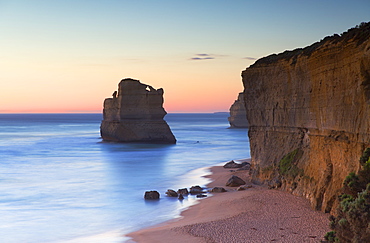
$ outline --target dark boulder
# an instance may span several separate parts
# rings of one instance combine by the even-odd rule
[[[222,187],[216,187],[212,188],[210,192],[217,193],[227,192],[226,189],[225,189]]]
[[[177,193],[180,194],[184,195],[188,195],[189,193],[188,189],[186,188],[181,188],[183,189],[178,189]]]
[[[181,194],[179,194],[178,198],[179,200],[183,200],[184,198],[185,197]]]
[[[222,167],[227,168],[241,168],[242,166],[242,164],[236,163],[232,160],[228,162]]]
[[[146,191],[144,197],[144,199],[149,200],[155,200],[160,198],[160,196],[159,192],[155,191]]]
[[[165,194],[170,197],[178,197],[178,193],[175,191],[171,189],[168,189],[166,193]]]
[[[250,165],[250,163],[245,161],[246,162],[243,162],[241,163],[242,167],[248,165]]]
[[[243,162],[241,165],[243,166],[239,168],[238,167],[237,171],[248,170],[250,170],[250,165],[251,167],[250,163],[246,162]]]
[[[196,186],[194,186],[190,187],[190,194],[199,194],[203,192],[203,188],[202,188],[198,185]]]
[[[237,191],[242,191],[247,189],[252,188],[252,185],[243,185],[245,186],[241,186],[237,188]]]
[[[242,191],[246,190],[246,187],[242,186],[239,186],[237,189],[237,191]]]
[[[241,185],[245,185],[247,183],[239,177],[234,175],[227,181],[226,186],[235,187],[237,187]]]

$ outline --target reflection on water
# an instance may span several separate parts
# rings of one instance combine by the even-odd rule
[[[192,196],[187,197],[182,201],[164,196],[165,191],[170,188],[175,190],[196,185],[205,186],[210,180],[200,176],[210,172],[206,169],[198,169],[230,160],[249,157],[249,145],[245,129],[228,129],[227,114],[167,114],[166,119],[179,142],[175,145],[163,145],[104,143],[99,137],[101,114],[0,114],[0,164],[0,212],[1,216],[0,233],[2,242],[103,242],[117,242],[122,239],[122,234],[161,222],[178,216],[180,211],[199,200]],[[148,202],[142,199],[146,190],[158,190],[161,194],[161,200],[153,202]]]

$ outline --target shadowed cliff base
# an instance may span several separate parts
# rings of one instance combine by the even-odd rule
[[[167,114],[163,107],[163,89],[155,89],[151,86],[142,83],[138,80],[128,78],[122,80],[119,84],[118,91],[113,92],[113,97],[105,99],[104,103],[103,118],[100,129],[102,139],[105,141],[124,142],[158,143],[173,144],[177,142],[167,123],[162,118]]]
[[[358,159],[370,142],[370,108],[369,104],[370,96],[370,23],[363,23],[342,34],[324,38],[323,40],[308,47],[262,58],[242,72],[246,109],[249,126],[249,133],[252,162],[252,176],[255,182],[268,184],[270,188],[276,188],[289,191],[296,195],[307,197],[315,209],[336,214],[334,209],[338,204],[338,199],[344,179],[351,172],[358,172],[361,167]]]

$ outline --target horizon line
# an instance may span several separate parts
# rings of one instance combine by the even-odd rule
[[[104,114],[101,112],[0,112],[0,114]],[[167,112],[167,114],[193,114],[200,113],[198,114],[205,113],[229,113],[229,111],[209,111],[205,112],[187,111],[177,111],[173,112]]]

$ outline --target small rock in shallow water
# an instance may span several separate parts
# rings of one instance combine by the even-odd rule
[[[184,195],[188,195],[189,193],[188,189],[186,188],[181,188],[183,189],[178,189],[177,193],[180,194]]]
[[[203,192],[203,188],[202,188],[198,185],[196,186],[192,186],[190,189],[190,194],[198,194]]]
[[[184,198],[182,194],[179,194],[178,198],[179,200],[183,200]]]
[[[146,191],[144,197],[144,199],[149,200],[155,200],[160,198],[160,196],[159,192],[155,191]]]
[[[175,191],[171,189],[168,189],[166,193],[167,196],[172,197],[178,197],[178,193]]]
[[[199,194],[195,197],[199,198],[203,198],[208,196],[204,194],[203,194]]]

